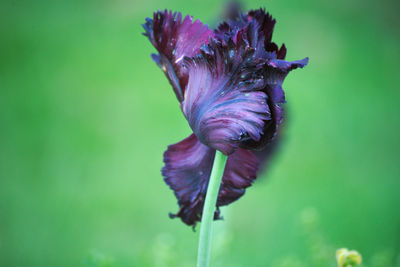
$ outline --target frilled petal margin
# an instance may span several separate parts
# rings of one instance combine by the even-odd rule
[[[272,16],[263,9],[259,9],[257,10],[252,10],[245,14],[240,14],[239,16],[235,16],[231,18],[227,21],[221,23],[215,31],[215,37],[221,40],[226,40],[235,36],[236,32],[240,31],[242,29],[247,28],[251,30],[254,24],[256,31],[251,32],[250,41],[262,41],[263,45],[262,49],[266,52],[275,53],[270,55],[273,58],[284,59],[286,54],[286,48],[283,44],[279,50],[278,46],[275,43],[271,41],[276,20],[272,18]]]
[[[215,154],[215,150],[203,145],[193,133],[191,136],[176,144],[170,145],[164,155],[164,161],[165,165],[162,172],[165,181],[174,192],[177,198],[180,209],[177,214],[170,214],[171,217],[180,217],[182,221],[188,225],[194,226],[200,221],[209,179]],[[252,152],[238,148],[235,153],[231,154],[228,158],[223,177],[217,203],[217,210],[213,219],[220,219],[219,206],[227,205],[240,198],[245,192],[245,188],[249,187],[255,179],[259,162]]]
[[[284,116],[283,105],[286,101],[284,91],[282,87],[284,80],[290,71],[298,68],[302,68],[308,64],[308,58],[304,58],[304,59],[291,62],[279,59],[268,60],[264,67],[264,74],[266,86],[263,90],[267,95],[267,103],[270,109],[272,119],[264,124],[264,128],[262,130],[263,134],[258,141],[250,140],[245,141],[242,145],[243,148],[260,150],[267,146],[275,136],[278,130],[278,127],[281,123]]]
[[[282,86],[284,80],[290,71],[298,68],[302,68],[307,65],[308,61],[308,57],[304,59],[290,62],[288,61],[277,59],[269,61],[265,68],[265,73],[266,81],[267,85],[265,90],[268,96],[268,103],[271,110],[273,120],[270,125],[264,125],[266,126],[263,131],[265,135],[261,138],[269,141],[276,134],[278,125],[280,124],[283,118],[283,107],[282,107],[285,102],[285,95]],[[259,142],[261,143],[264,141],[262,140]]]
[[[187,16],[182,20],[181,12],[175,13],[166,10],[162,12],[160,11],[154,13],[153,19],[147,18],[143,27],[145,31],[144,35],[147,36],[160,55],[153,54],[152,58],[160,67],[164,72],[172,85],[177,97],[180,102],[183,100],[184,92],[187,81],[187,75],[185,71],[182,67],[182,61],[184,57],[192,57],[200,53],[200,47],[204,44],[208,44],[209,38],[214,35],[213,31],[203,24],[198,20],[194,21],[191,16]]]

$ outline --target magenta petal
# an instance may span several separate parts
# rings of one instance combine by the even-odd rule
[[[185,71],[182,67],[182,61],[184,57],[191,57],[200,53],[200,47],[204,44],[208,44],[209,38],[214,35],[212,31],[198,20],[194,21],[191,16],[187,16],[182,20],[182,13],[173,13],[167,10],[155,12],[152,20],[148,18],[143,26],[145,30],[145,34],[160,54],[152,57],[165,73],[173,87],[179,101],[183,100],[184,91],[187,81],[187,75]]]
[[[267,102],[267,94],[262,91],[265,86],[265,79],[263,79],[263,66],[261,61],[255,57],[254,48],[248,46],[244,36],[239,36],[236,42],[231,41],[226,44],[215,41],[211,41],[209,46],[204,48],[201,55],[194,58],[186,58],[185,62],[189,75],[189,79],[182,107],[184,113],[192,129],[201,142],[228,155],[232,153],[246,140],[258,141],[261,137],[265,121],[270,120],[270,112]]]
[[[164,161],[165,165],[162,171],[165,181],[174,192],[177,198],[180,209],[177,214],[172,214],[171,217],[180,217],[182,221],[188,225],[195,226],[198,221],[200,221],[209,179],[215,154],[215,150],[203,145],[194,134],[176,144],[169,146],[164,155]],[[251,185],[255,178],[258,166],[258,160],[252,152],[241,149],[238,149],[236,152],[229,156],[227,162],[217,202],[217,209],[214,218],[219,220],[219,206],[227,205],[241,197],[244,193],[246,188]]]

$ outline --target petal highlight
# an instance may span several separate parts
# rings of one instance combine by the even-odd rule
[[[189,79],[184,100],[181,105],[184,113],[192,129],[201,142],[228,155],[232,153],[246,140],[252,140],[256,142],[260,140],[265,121],[271,120],[266,93],[262,91],[265,86],[265,80],[263,76],[263,60],[257,57],[256,49],[248,44],[247,29],[238,32],[236,41],[230,39],[227,44],[211,39],[209,46],[203,47],[199,56],[192,58],[185,58],[185,65],[188,69]]]

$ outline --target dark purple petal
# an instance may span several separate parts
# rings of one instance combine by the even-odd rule
[[[238,33],[236,43],[232,39],[226,44],[212,40],[209,45],[202,50],[200,55],[194,58],[185,58],[185,64],[188,70],[189,78],[184,100],[182,104],[182,109],[192,129],[201,142],[228,155],[234,152],[243,142],[248,140],[259,141],[263,132],[265,121],[271,120],[266,93],[262,91],[265,87],[265,80],[263,76],[263,62],[256,58],[255,49],[249,46],[244,31]]]
[[[264,41],[267,43],[271,42],[273,31],[276,21],[270,14],[265,12],[265,9],[259,9],[257,10],[252,10],[247,13],[247,19],[248,21],[255,20],[258,22],[260,35],[264,36]]]
[[[268,169],[271,158],[272,158],[278,149],[281,145],[282,141],[284,138],[283,134],[285,126],[286,120],[285,120],[280,124],[276,134],[274,138],[269,141],[265,146],[265,147],[260,150],[257,150],[253,151],[254,155],[256,156],[259,161],[258,176],[263,173]]]
[[[254,57],[261,60],[265,63],[263,77],[265,81],[265,87],[263,90],[267,95],[267,102],[271,115],[271,120],[265,121],[261,138],[257,139],[248,138],[239,144],[242,148],[259,150],[264,148],[271,140],[275,135],[279,125],[283,118],[283,112],[282,107],[285,102],[285,96],[282,88],[282,84],[289,71],[307,65],[308,59],[304,59],[299,61],[289,62],[285,61],[286,51],[285,44],[280,47],[271,41],[274,27],[276,21],[267,13],[262,9],[254,10],[223,23],[215,30],[215,37],[226,43],[231,39],[236,41],[238,36],[243,35],[242,37],[255,51]]]
[[[239,148],[239,149],[229,156],[227,162],[224,173],[218,198],[217,205],[218,207],[230,204],[238,199],[244,194],[247,187],[251,186],[255,178],[256,180],[259,161],[255,155],[250,151]]]
[[[268,62],[267,66],[280,71],[286,76],[288,73],[288,72],[297,68],[302,68],[308,64],[308,58],[303,58],[305,59],[294,61],[287,61],[279,59],[272,60]]]
[[[277,52],[277,59],[285,59],[287,51],[286,47],[283,43],[281,47]]]
[[[280,49],[275,43],[271,41],[274,27],[276,22],[269,13],[266,13],[264,9],[259,9],[257,10],[251,10],[246,14],[242,14],[238,16],[233,16],[226,22],[222,22],[214,32],[215,34],[215,38],[225,41],[230,38],[234,38],[235,34],[239,31],[245,28],[251,28],[250,26],[252,23],[255,27],[255,31],[253,31],[253,35],[256,33],[258,36],[257,42],[262,42],[262,48],[257,52],[261,53],[264,58],[271,59],[284,59],[286,55],[286,48],[283,44]],[[260,47],[260,43],[256,45]]]
[[[215,154],[215,150],[203,145],[193,133],[191,136],[176,144],[169,146],[164,155],[164,161],[165,165],[162,171],[165,181],[174,192],[177,198],[180,209],[177,214],[171,214],[171,218],[180,217],[183,222],[189,225],[195,226],[198,221],[200,221],[209,179]],[[258,160],[252,152],[241,149],[238,149],[235,153],[231,154],[228,158],[222,181],[217,203],[217,210],[213,219],[220,219],[219,206],[227,205],[241,197],[245,192],[245,188],[251,185],[255,178],[258,166]]]
[[[278,59],[269,61],[265,69],[266,75],[265,74],[267,85],[265,89],[269,98],[268,103],[270,107],[272,115],[272,123],[268,125],[263,129],[264,135],[261,140],[260,144],[257,146],[261,147],[265,144],[276,135],[277,130],[279,125],[282,121],[283,117],[283,105],[285,102],[285,95],[282,86],[284,80],[289,72],[297,68],[303,68],[308,62],[308,58],[304,58],[306,59],[290,62]]]
[[[196,222],[201,220],[201,215],[208,182],[215,153],[212,149],[200,143],[194,134],[176,144],[170,145],[164,155],[164,161],[165,165],[161,171],[165,181],[174,192],[177,198],[180,209],[178,213],[172,216],[181,218],[183,222],[189,225],[195,225]]]
[[[182,61],[184,57],[191,57],[200,53],[200,49],[203,44],[208,44],[209,38],[213,36],[213,32],[205,25],[198,20],[194,21],[191,16],[187,16],[182,20],[182,13],[174,13],[166,10],[154,13],[153,19],[146,18],[146,24],[142,24],[145,30],[145,34],[160,54],[152,56],[155,61],[161,68],[164,72],[172,85],[179,101],[183,101],[184,92],[187,81],[187,74],[182,67]]]
[[[267,61],[266,65],[264,67],[264,74],[266,85],[264,89],[268,97],[267,101],[271,114],[271,120],[264,124],[263,134],[258,141],[250,140],[243,142],[242,147],[248,149],[262,150],[275,136],[279,126],[282,121],[284,116],[283,105],[285,102],[285,94],[282,87],[283,82],[289,72],[297,68],[303,68],[308,62],[308,58],[304,58],[306,59],[291,62],[277,59]]]
[[[233,16],[227,21],[221,23],[215,31],[215,37],[221,40],[227,40],[235,35],[239,31],[245,28],[248,28],[250,24],[256,25],[256,31],[262,41],[266,44],[270,43],[272,36],[274,26],[276,22],[269,13],[266,13],[264,9],[260,9],[256,10],[251,10],[246,14],[242,14],[238,16]],[[272,51],[267,49],[266,50],[267,46],[265,46],[265,51]]]

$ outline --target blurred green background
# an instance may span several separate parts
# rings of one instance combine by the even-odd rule
[[[198,234],[178,220],[170,220],[167,214],[178,210],[175,198],[161,177],[162,155],[168,145],[182,140],[190,131],[167,80],[149,56],[156,51],[142,34],[141,24],[158,9],[168,8],[192,15],[213,26],[222,12],[225,2],[171,0],[130,1],[126,0],[104,1],[20,1],[2,0],[0,4],[0,266],[194,266]],[[269,168],[241,200],[222,210],[225,220],[216,224],[212,266],[269,266],[280,267],[333,266],[336,248],[345,247],[359,250],[364,257],[365,267],[395,266],[400,249],[400,169],[399,162],[400,98],[399,83],[400,37],[399,2],[394,0],[376,1],[351,0],[244,1],[245,9],[264,7],[277,19],[274,40],[287,45],[289,61],[310,56],[310,63],[305,69],[292,72],[285,82],[288,116],[283,141]]]

